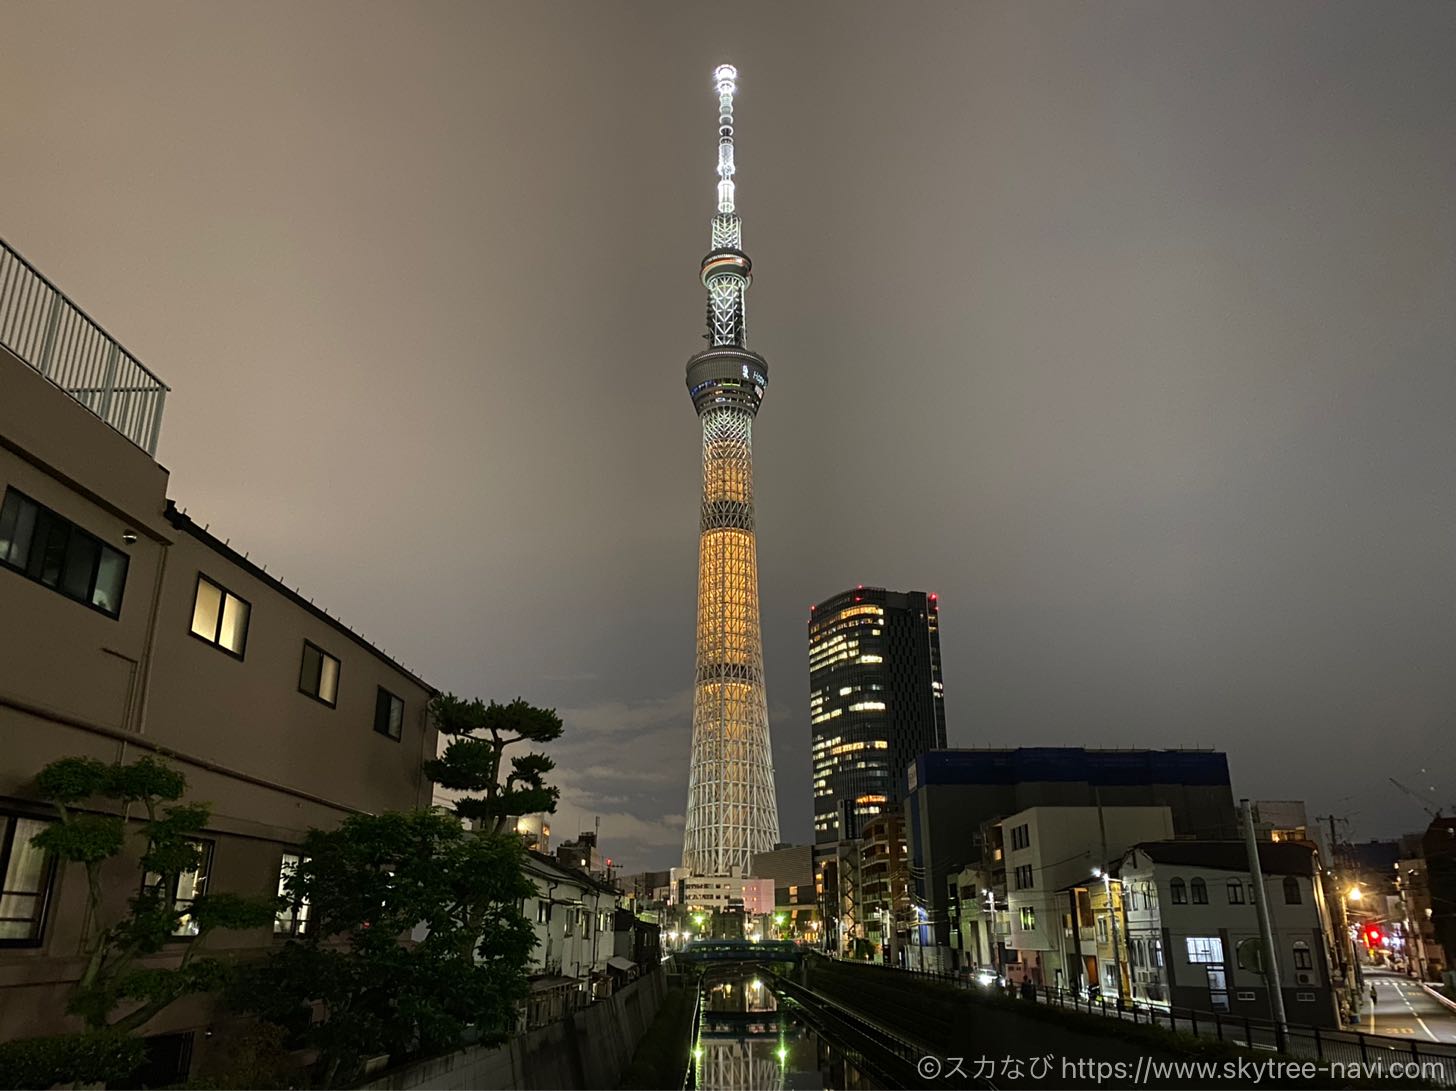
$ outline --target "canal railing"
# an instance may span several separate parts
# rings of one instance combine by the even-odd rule
[[[1226,1013],[1128,1001],[1119,1004],[1115,998],[1091,998],[1070,990],[1037,985],[1034,1002],[1079,1013],[1222,1042],[1251,1049],[1278,1052],[1290,1057],[1349,1066],[1359,1065],[1363,1071],[1419,1073],[1419,1078],[1442,1087],[1456,1087],[1456,1045],[1288,1022],[1282,1028],[1269,1021]],[[998,984],[985,985],[963,975],[835,959],[853,965],[870,967],[891,974],[904,975],[974,993],[993,994],[1002,990]],[[1032,1003],[1029,997],[1017,1002]]]

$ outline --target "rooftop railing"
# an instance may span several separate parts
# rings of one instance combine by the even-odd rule
[[[0,344],[107,423],[150,456],[155,457],[166,393],[171,389],[129,353],[96,322],[0,238]]]

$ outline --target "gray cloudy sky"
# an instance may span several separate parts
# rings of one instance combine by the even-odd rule
[[[756,439],[764,632],[783,831],[808,839],[807,604],[860,581],[940,593],[951,744],[1217,745],[1229,752],[1238,795],[1291,798],[1351,815],[1359,836],[1395,835],[1423,818],[1384,778],[1456,789],[1456,4],[893,4],[37,3],[0,3],[0,232],[172,385],[160,450],[176,500],[443,688],[558,706],[567,721],[559,834],[600,813],[607,850],[630,866],[675,864],[686,792],[700,443],[682,366],[701,343],[703,299],[696,277],[713,203],[715,63],[739,66],[739,203],[755,268],[750,339],[773,367]]]

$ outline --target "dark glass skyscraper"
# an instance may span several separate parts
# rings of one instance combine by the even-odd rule
[[[816,844],[856,838],[863,822],[903,800],[905,770],[919,754],[946,747],[946,735],[936,595],[919,592],[895,592],[875,587],[862,587],[833,596],[813,608],[809,623],[810,701]]]

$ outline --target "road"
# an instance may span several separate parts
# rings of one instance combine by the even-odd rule
[[[1456,1012],[1442,1004],[1427,993],[1416,983],[1403,975],[1376,970],[1365,969],[1366,994],[1359,1029],[1370,1033],[1456,1045]],[[1372,1011],[1369,990],[1373,985],[1376,998]]]

